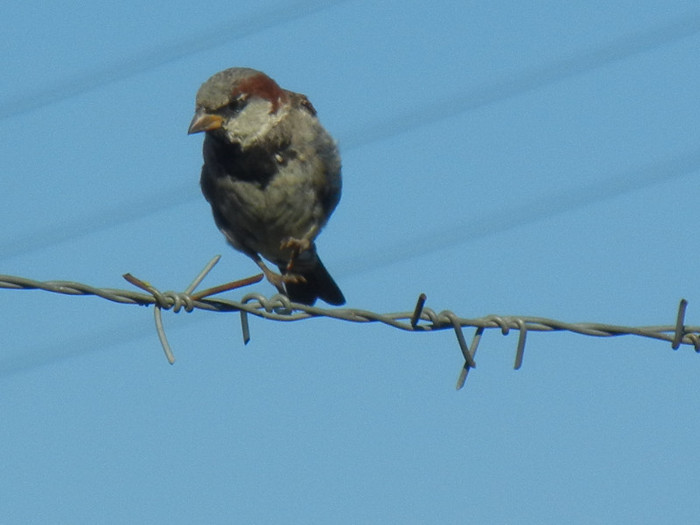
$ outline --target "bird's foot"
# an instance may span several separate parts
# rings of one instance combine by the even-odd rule
[[[305,283],[306,279],[301,275],[292,273],[278,274],[268,269],[264,272],[268,281],[276,287],[280,293],[285,293],[284,284],[298,284]]]
[[[255,257],[256,262],[263,272],[266,278],[272,285],[276,287],[279,293],[286,294],[284,284],[299,284],[308,282],[303,276],[295,273],[286,272],[282,275],[271,270],[259,257]]]
[[[311,242],[306,238],[299,239],[291,237],[288,237],[281,242],[280,247],[283,250],[291,250],[290,258],[286,269],[289,271],[293,270],[295,261],[300,253],[311,248]],[[305,282],[301,276],[297,276],[303,280],[299,282]]]

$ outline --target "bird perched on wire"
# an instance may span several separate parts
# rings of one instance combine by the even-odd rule
[[[200,181],[203,194],[211,205],[215,222],[232,246],[252,258],[262,270],[268,280],[293,301],[310,305],[319,298],[332,305],[345,304],[343,294],[318,257],[314,241],[338,203],[341,195],[341,163],[336,143],[319,122],[314,108],[305,95],[283,89],[272,79],[262,72],[247,68],[230,68],[215,74],[202,85],[196,95],[196,111],[187,133],[205,132],[203,147],[204,162]],[[268,268],[261,256],[278,266],[279,274]]]

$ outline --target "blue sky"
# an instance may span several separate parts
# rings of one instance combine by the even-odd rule
[[[700,316],[700,280],[693,230],[700,221],[698,159],[700,11],[696,2],[470,2],[261,2],[77,3],[15,2],[3,8],[0,62],[4,71],[0,99],[0,224],[0,272],[41,280],[71,280],[102,287],[130,288],[120,276],[128,271],[164,290],[185,288],[213,254],[224,256],[202,286],[211,286],[257,273],[250,260],[226,246],[198,189],[202,136],[186,136],[197,88],[213,73],[234,65],[264,70],[284,87],[308,95],[343,154],[344,192],[340,205],[318,240],[319,251],[352,307],[382,312],[409,311],[423,291],[431,308],[474,318],[493,313],[640,326],[673,324],[679,298],[689,299],[688,325]],[[58,296],[44,292],[1,290],[4,306],[0,322],[0,517],[10,523],[682,523],[700,515],[697,380],[700,363],[693,349],[632,337],[601,339],[565,333],[529,333],[522,370],[511,370],[518,335],[486,332],[465,390],[453,390],[463,361],[453,333],[412,334],[390,328],[319,319],[292,324],[251,318],[252,341],[244,348],[236,314],[165,312],[165,326],[178,362],[168,366],[156,337],[150,308],[114,304],[98,298]],[[262,282],[250,289],[271,296],[273,287]]]

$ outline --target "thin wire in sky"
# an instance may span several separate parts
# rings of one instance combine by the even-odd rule
[[[303,0],[275,6],[269,10],[261,11],[251,16],[243,18],[238,17],[209,27],[206,32],[177,40],[151,50],[147,50],[121,61],[90,70],[43,89],[25,93],[13,99],[0,103],[0,120],[16,116],[81,95],[97,88],[126,79],[197,53],[218,47],[224,44],[340,4],[349,0],[324,1],[320,0]]]
[[[381,250],[372,249],[369,253],[358,253],[354,256],[346,257],[334,264],[334,274],[338,277],[353,275],[413,258],[478,239],[488,237],[572,211],[599,202],[611,199],[661,183],[686,176],[700,170],[700,148],[666,159],[603,178],[605,184],[598,182],[552,192],[494,212],[456,224],[446,225],[434,231],[423,231],[413,237],[403,237],[394,244],[384,244]]]
[[[514,75],[456,93],[442,101],[427,106],[422,110],[410,112],[362,129],[345,137],[341,144],[350,149],[362,146],[400,134],[406,131],[429,125],[453,116],[512,98],[561,81],[632,57],[637,55],[700,33],[700,11],[646,30],[620,37],[603,46],[571,55],[537,67],[530,68]]]
[[[423,111],[413,111],[340,136],[340,142],[344,150],[357,149],[453,116],[512,98],[516,96],[614,63],[696,34],[700,32],[700,12],[688,14],[682,18],[650,29],[615,39],[611,43],[545,64],[496,81],[490,82],[429,105]],[[144,218],[153,214],[200,198],[197,192],[193,190],[195,183],[187,183],[149,196],[137,202],[122,203],[84,217],[56,223],[36,231],[23,234],[0,243],[2,259],[24,254],[99,231],[105,228]],[[636,190],[636,181],[624,179],[629,187],[616,189],[617,193]],[[161,60],[167,55],[172,60],[185,55],[172,49],[168,54],[164,53]],[[140,67],[144,68],[145,60]]]

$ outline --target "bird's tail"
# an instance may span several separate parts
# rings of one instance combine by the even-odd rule
[[[286,294],[291,301],[309,305],[313,305],[318,298],[329,304],[337,306],[345,304],[345,299],[342,292],[329,273],[314,250],[310,250],[300,254],[296,261],[292,272],[301,275],[306,282],[294,283],[285,283]],[[285,266],[279,266],[280,270],[283,274],[287,271]]]

